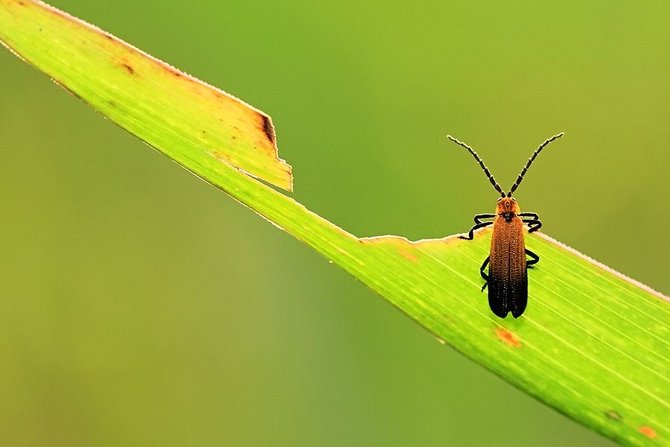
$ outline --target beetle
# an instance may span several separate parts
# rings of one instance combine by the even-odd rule
[[[449,135],[447,137],[453,142],[467,149],[479,164],[490,182],[501,196],[497,202],[495,214],[477,214],[474,218],[475,224],[466,235],[459,235],[460,239],[473,240],[475,230],[493,225],[493,231],[489,256],[484,261],[480,268],[480,273],[485,282],[482,291],[488,286],[489,307],[496,316],[504,319],[510,311],[515,319],[521,316],[526,309],[528,298],[528,282],[527,269],[540,261],[540,257],[525,247],[523,228],[526,223],[529,233],[539,230],[542,225],[537,214],[532,212],[521,212],[518,203],[512,195],[519,186],[530,166],[542,150],[565,133],[560,133],[545,140],[531,155],[509,191],[505,193],[477,153],[467,144]],[[488,274],[484,271],[488,265]],[[526,260],[526,254],[530,259]]]

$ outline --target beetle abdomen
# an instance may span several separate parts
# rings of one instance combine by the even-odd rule
[[[523,223],[519,217],[515,215],[509,221],[498,216],[494,223],[490,257],[488,287],[489,305],[494,314],[504,319],[510,311],[515,318],[521,316],[527,306],[528,292],[528,285],[524,237],[523,232]]]

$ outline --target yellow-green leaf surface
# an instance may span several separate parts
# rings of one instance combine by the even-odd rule
[[[479,232],[473,242],[450,238],[412,242],[400,237],[357,238],[315,214],[267,184],[291,189],[291,168],[278,157],[272,125],[268,115],[149,56],[110,35],[39,2],[27,0],[0,0],[0,40],[10,49],[122,127],[337,263],[446,343],[520,388],[583,424],[626,445],[670,445],[670,305],[667,298],[579,254],[542,234],[528,235],[527,245],[543,259],[530,274],[530,302],[526,312],[520,319],[499,319],[489,312],[478,269],[490,243],[490,231]]]

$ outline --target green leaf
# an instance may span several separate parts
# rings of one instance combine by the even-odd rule
[[[541,234],[527,235],[527,245],[543,259],[530,273],[530,302],[526,312],[520,319],[498,319],[488,309],[478,270],[490,243],[490,231],[478,232],[473,242],[452,237],[412,242],[400,237],[357,238],[315,214],[267,184],[291,189],[290,167],[277,157],[273,126],[268,116],[248,105],[145,54],[110,35],[39,2],[27,0],[0,0],[0,40],[9,48],[122,127],[330,259],[369,286],[443,341],[523,390],[579,422],[626,445],[670,445],[670,306],[668,298],[603,266]]]

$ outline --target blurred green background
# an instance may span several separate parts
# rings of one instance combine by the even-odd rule
[[[343,271],[118,128],[4,50],[0,54],[0,187],[2,203],[0,274],[0,437],[4,445],[39,446],[147,445],[176,446],[440,446],[448,445],[549,446],[607,446],[613,444],[521,393],[435,339]],[[524,210],[540,212],[546,233],[665,293],[670,292],[670,278],[662,267],[669,250],[667,119],[670,115],[670,4],[661,2],[426,2],[269,2],[145,1],[88,2],[55,0],[50,3],[88,21],[271,114],[277,127],[281,156],[294,166],[295,198],[314,211],[359,236],[398,234],[414,239],[444,236],[469,229],[473,213],[492,211],[497,196],[469,155],[444,139],[447,132],[475,146],[504,187],[509,187],[532,150],[547,137],[562,130],[567,135],[542,155],[515,196]]]

